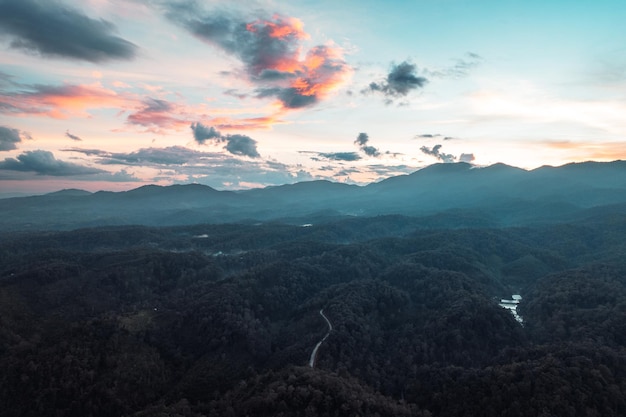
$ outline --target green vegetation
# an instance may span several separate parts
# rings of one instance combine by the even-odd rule
[[[412,416],[593,416],[626,415],[626,266],[624,254],[625,215],[568,224],[502,229],[478,228],[435,229],[428,218],[392,216],[337,220],[307,227],[278,224],[199,225],[164,228],[125,226],[57,232],[17,232],[0,234],[0,409],[3,416]],[[514,293],[524,295],[518,310],[524,319],[524,328],[498,302]],[[334,329],[320,347],[314,370],[307,366],[312,349],[329,328],[318,312],[323,308]]]

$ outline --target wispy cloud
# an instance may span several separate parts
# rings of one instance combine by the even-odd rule
[[[0,5],[0,36],[9,38],[11,48],[24,50],[30,53],[35,53],[48,57],[59,57],[94,62],[101,62],[111,60],[128,60],[134,58],[137,53],[137,46],[121,37],[115,36],[115,26],[106,20],[90,18],[80,11],[54,0],[1,0]]]
[[[17,143],[20,143],[24,139],[31,139],[31,137],[28,133],[15,129],[4,126],[0,126],[0,151],[6,151],[13,150],[17,149]]]
[[[81,85],[66,84],[60,85],[47,85],[38,84],[29,86],[24,86],[19,90],[0,90],[0,113],[22,116],[27,115],[45,116],[59,119],[63,119],[72,116],[88,116],[87,110],[99,108],[125,108],[129,103],[129,99],[99,84]]]
[[[83,154],[87,156],[94,156],[98,157],[97,162],[106,165],[116,165],[145,166],[159,168],[166,166],[177,165],[202,164],[209,160],[221,159],[223,155],[218,153],[202,152],[179,146],[162,148],[143,148],[133,152],[113,152],[97,149],[67,148],[62,150],[66,152],[75,152]]]
[[[423,72],[430,77],[437,78],[462,78],[468,76],[472,70],[482,64],[485,59],[481,56],[472,52],[467,52],[463,58],[455,59],[453,65],[433,70],[424,68]]]
[[[312,175],[300,166],[295,166],[269,160],[235,158],[223,153],[201,151],[179,146],[162,148],[143,148],[129,153],[113,152],[97,149],[67,148],[62,151],[79,153],[89,157],[94,157],[96,162],[103,165],[122,165],[143,168],[152,168],[160,172],[152,181],[160,181],[162,174],[169,182],[178,177],[180,182],[197,182],[220,188],[236,189],[288,183],[313,179]]]
[[[602,160],[606,161],[617,160],[626,160],[626,142],[622,141],[616,142],[609,142],[601,141],[597,142],[591,141],[544,141],[540,146],[545,146],[549,149],[554,149],[566,153],[568,159],[573,160]]]
[[[414,139],[436,139],[441,138],[445,141],[452,140],[454,139],[454,137],[448,136],[444,136],[440,134],[433,134],[428,133],[424,134],[419,134],[414,136]]]
[[[75,141],[83,141],[81,140],[83,139],[78,136],[70,133],[68,129],[65,133],[65,136]]]

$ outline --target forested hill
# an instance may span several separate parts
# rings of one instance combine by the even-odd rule
[[[305,227],[282,224],[203,224],[173,227],[122,226],[61,231],[0,233],[0,414],[4,416],[187,416],[617,416],[626,414],[626,214],[613,211],[610,217],[599,211],[582,222],[511,228],[432,228],[438,217],[419,218],[388,216],[341,219]],[[523,296],[518,311],[525,321],[523,326],[498,302],[514,294]],[[312,369],[308,362],[314,347],[328,332]]]
[[[0,230],[61,230],[108,225],[186,225],[204,223],[252,222],[278,220],[282,222],[305,223],[333,220],[340,216],[372,216],[390,214],[417,216],[444,215],[453,223],[442,222],[444,226],[506,226],[575,221],[589,216],[588,210],[603,207],[604,212],[619,213],[626,207],[626,160],[607,163],[589,162],[553,167],[543,167],[530,171],[499,164],[482,168],[463,163],[433,165],[410,174],[391,178],[362,187],[325,181],[316,181],[237,192],[215,190],[207,186],[193,184],[164,187],[149,185],[125,192],[102,192],[90,193],[79,190],[66,190],[41,196],[0,199]]]

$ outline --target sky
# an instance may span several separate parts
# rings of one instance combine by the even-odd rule
[[[434,163],[468,162],[480,166],[502,163],[527,169],[591,160],[608,161],[626,158],[626,2],[619,0],[572,1],[502,0],[399,0],[392,2],[368,0],[219,1],[197,0],[0,0],[0,194],[35,194],[71,188],[120,191],[151,184],[202,183],[218,189],[243,189],[315,180],[365,184],[414,171]]]

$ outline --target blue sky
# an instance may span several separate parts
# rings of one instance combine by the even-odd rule
[[[221,189],[238,189],[319,179],[362,184],[416,170],[431,163],[467,161],[480,166],[501,162],[525,168],[589,160],[607,161],[626,158],[626,25],[626,3],[614,1],[462,1],[458,0],[374,1],[262,1],[250,2],[171,0],[132,1],[124,0],[0,0],[0,189],[4,192],[36,193],[68,188],[123,190],[147,184],[202,183]]]

